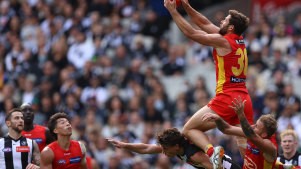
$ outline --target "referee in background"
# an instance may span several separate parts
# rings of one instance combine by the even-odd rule
[[[24,127],[24,122],[23,115],[20,109],[11,109],[6,116],[5,121],[8,128],[8,133],[5,137],[0,139],[0,168],[3,169],[39,169],[40,161],[40,154],[38,146],[36,142],[30,139],[23,137],[21,133]]]

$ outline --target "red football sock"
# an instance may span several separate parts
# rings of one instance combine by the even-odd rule
[[[206,147],[206,153],[210,158],[212,156],[214,151],[214,146],[213,148],[212,144],[208,144]]]

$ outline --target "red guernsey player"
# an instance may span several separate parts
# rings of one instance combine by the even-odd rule
[[[41,168],[46,169],[87,169],[86,158],[86,149],[83,143],[78,142],[80,141],[71,140],[72,130],[68,117],[65,113],[56,113],[50,117],[48,124],[49,131],[53,135],[56,140],[44,148],[41,154]]]
[[[21,134],[25,137],[28,138],[35,140],[39,147],[39,150],[42,151],[45,146],[53,141],[53,139],[50,134],[49,130],[45,127],[40,125],[34,124],[33,125],[34,116],[34,112],[30,104],[29,103],[25,103],[21,105],[20,108],[23,114],[24,120],[24,128]]]
[[[168,10],[174,21],[185,36],[194,41],[204,45],[213,47],[213,55],[216,71],[216,94],[209,103],[200,109],[188,120],[183,129],[183,134],[196,145],[205,151],[214,165],[214,169],[218,168],[220,162],[224,152],[222,147],[213,147],[204,132],[216,127],[216,123],[208,122],[205,123],[203,119],[206,114],[217,114],[228,123],[232,125],[240,125],[239,120],[235,112],[229,106],[234,98],[241,96],[246,102],[244,112],[248,121],[253,125],[253,116],[252,103],[246,87],[246,83],[248,63],[248,58],[245,43],[242,35],[249,25],[249,18],[243,14],[235,10],[229,10],[228,14],[220,24],[219,26],[214,25],[210,20],[203,15],[192,8],[187,0],[181,0],[181,5],[194,23],[192,26],[178,11],[174,0],[164,0],[164,5]],[[243,157],[246,146],[246,139],[241,137],[235,137]],[[200,27],[196,29],[193,25]]]

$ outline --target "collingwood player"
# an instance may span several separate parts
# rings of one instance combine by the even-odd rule
[[[40,154],[38,146],[36,142],[30,139],[26,138],[21,135],[21,131],[23,130],[24,126],[24,122],[23,115],[20,109],[11,109],[6,116],[5,122],[8,128],[8,133],[5,137],[0,139],[0,165],[1,169],[39,169],[40,161]]]
[[[290,129],[284,131],[280,134],[281,142],[281,147],[283,151],[283,154],[278,157],[277,160],[277,161],[282,163],[286,168],[292,168],[296,166],[301,166],[301,153],[297,151],[298,147],[298,136],[294,130]]]

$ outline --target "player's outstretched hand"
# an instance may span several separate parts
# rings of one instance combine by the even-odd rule
[[[40,169],[40,167],[31,163],[27,165],[26,169]]]
[[[126,143],[110,138],[105,139],[114,146],[118,148],[124,148]]]
[[[202,118],[204,122],[214,122],[220,118],[217,114],[213,113],[208,113],[204,114],[204,116]]]
[[[237,115],[243,114],[244,112],[244,108],[246,100],[242,100],[241,96],[238,96],[238,98],[236,98],[232,101],[232,105],[228,106],[233,109]]]

